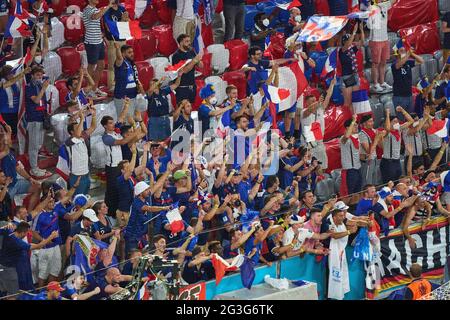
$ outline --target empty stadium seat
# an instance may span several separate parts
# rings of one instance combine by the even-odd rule
[[[421,73],[420,69],[420,65],[416,65],[416,66],[412,68],[412,81],[413,85],[416,85],[420,79],[420,73]]]
[[[63,23],[64,27],[64,36],[65,40],[73,44],[77,44],[81,42],[83,38],[85,31],[84,25],[81,20],[77,19],[75,13],[74,15],[64,16],[63,16],[59,18],[62,23]]]
[[[81,11],[87,6],[87,1],[85,0],[67,0],[67,5],[68,7],[74,5],[79,7]]]
[[[149,85],[154,76],[154,72],[152,66],[146,61],[139,61],[141,62],[136,62],[136,66],[138,71],[138,75],[139,79],[143,86],[146,91],[149,89]]]
[[[163,25],[154,26],[152,29],[158,41],[157,44],[157,48],[159,53],[164,56],[168,56],[174,53],[177,49],[177,44],[173,36],[172,25],[163,24]]]
[[[382,103],[379,103],[371,105],[373,116],[374,114],[374,126],[376,127],[380,127],[378,126],[382,125],[382,122],[385,116],[385,113],[384,108]]]
[[[385,78],[385,82],[392,86],[393,84],[393,76],[392,72],[391,65],[387,65],[386,69]]]
[[[52,16],[57,17],[61,16],[64,12],[65,13],[67,5],[67,1],[65,0],[60,0],[52,3],[50,7],[54,10],[53,11]]]
[[[390,101],[392,101],[392,99],[393,95],[391,94],[385,94],[381,95],[379,99],[380,103],[384,104]]]
[[[237,87],[238,91],[238,99],[244,99],[246,96],[246,90],[247,82],[246,77],[244,72],[236,71],[230,71],[232,72],[228,72],[224,73],[222,77],[224,81],[226,81],[228,85],[233,85]]]
[[[146,27],[150,27],[149,28],[155,25],[158,21],[158,17],[157,12],[153,5],[148,5],[141,17],[139,18],[140,24],[141,24]]]
[[[207,77],[211,75],[212,73],[212,54],[207,52],[206,49],[201,60],[202,62],[202,68],[200,68],[197,64],[196,69],[197,71],[201,73],[203,77]]]
[[[161,24],[171,24],[173,23],[172,16],[172,9],[168,7],[167,2],[167,0],[155,0],[154,2],[153,0],[154,6],[155,10],[156,9],[158,20]]]
[[[141,61],[145,60],[144,57],[142,46],[140,42],[140,40],[136,39],[133,38],[126,41],[126,44],[131,46],[133,48],[134,56],[134,61]]]
[[[62,64],[62,72],[67,75],[73,75],[80,70],[81,64],[81,58],[80,54],[75,48],[71,47],[64,47],[57,49],[56,53],[60,56]]]
[[[233,40],[227,41],[224,45],[226,49],[228,49],[230,53],[230,65],[229,69],[232,71],[240,69],[247,61],[248,59],[248,48],[249,48],[248,44],[243,41],[239,39],[235,39]]]
[[[43,66],[46,74],[52,82],[56,80],[61,76],[62,72],[62,63],[61,59],[59,55],[52,51],[49,51],[45,56],[42,63]]]
[[[157,41],[155,36],[152,30],[142,30],[142,37],[139,41],[140,45],[142,49],[142,53],[144,58],[144,60],[146,60],[154,56],[157,52]]]
[[[54,84],[57,89],[59,93],[59,98],[60,106],[65,106],[66,102],[65,103],[65,98],[67,95],[69,91],[69,90],[67,87],[66,80],[56,80]]]

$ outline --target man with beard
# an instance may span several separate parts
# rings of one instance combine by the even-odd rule
[[[382,146],[379,144],[382,140],[383,131],[378,131],[374,129],[374,121],[372,115],[363,115],[360,121],[361,129],[359,133],[360,149],[361,172],[362,176],[362,185],[371,184],[377,184],[377,173],[379,169],[379,164],[378,155],[382,156]]]
[[[201,68],[203,68],[203,63],[201,62],[202,54],[196,55],[194,51],[191,46],[192,45],[190,36],[183,33],[177,37],[178,49],[172,56],[172,64],[174,65],[181,61],[185,61],[191,59],[191,61],[188,65],[183,68],[183,73],[180,84],[176,92],[176,97],[177,101],[181,101],[186,98],[189,102],[194,103],[196,95],[195,74],[195,66],[197,65]]]
[[[128,110],[128,115],[132,117],[134,116],[136,104],[136,97],[138,93],[143,93],[143,88],[138,78],[137,68],[134,61],[134,52],[132,47],[128,45],[124,45],[120,48],[118,43],[115,43],[116,49],[116,58],[114,67],[115,77],[114,102],[118,116],[121,112],[124,105],[124,98],[126,97],[130,99],[130,104]]]

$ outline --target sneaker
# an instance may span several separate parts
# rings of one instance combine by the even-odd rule
[[[391,90],[394,88],[387,83],[385,81],[382,85],[381,83],[381,87],[382,87],[386,90]]]
[[[373,90],[377,93],[380,93],[384,91],[384,89],[379,85],[381,84],[377,83],[373,86]]]
[[[100,187],[101,185],[101,183],[96,180],[91,178],[90,181],[90,190],[92,190]]]
[[[30,174],[36,177],[41,178],[42,178],[48,175],[50,175],[48,174],[50,173],[45,170],[43,170],[39,168],[34,168],[36,169],[31,169],[30,173],[32,173]]]
[[[99,97],[107,97],[108,95],[107,93],[102,91],[98,88],[97,89],[95,92],[95,94]]]

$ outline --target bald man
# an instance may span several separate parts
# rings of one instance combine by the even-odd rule
[[[96,279],[98,287],[99,287],[101,292],[96,296],[95,296],[94,300],[98,300],[108,298],[113,294],[117,293],[123,289],[119,284],[122,282],[128,282],[132,280],[132,276],[128,275],[122,275],[118,268],[112,267],[107,270],[105,276]]]

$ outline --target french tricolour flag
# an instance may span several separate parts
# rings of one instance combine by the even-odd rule
[[[127,22],[117,22],[109,19],[105,21],[113,38],[117,40],[122,39],[126,39],[126,40],[134,38],[135,39],[142,39],[142,31],[139,25],[139,20],[131,20]]]
[[[193,43],[193,48],[195,53],[198,54],[203,53],[205,48],[204,42],[202,37],[202,33],[201,24],[202,26],[201,20],[199,16],[197,16],[196,19],[196,25],[194,38]]]
[[[65,144],[64,144],[60,146],[58,153],[58,160],[56,168],[56,172],[64,179],[68,181],[70,173],[69,161],[69,157]]]
[[[275,6],[279,7],[281,9],[285,10],[289,10],[294,7],[298,7],[302,6],[302,3],[298,0],[289,1],[283,0],[276,0],[275,2]]]
[[[150,293],[148,289],[147,290],[147,285],[148,281],[146,281],[142,286],[138,292],[137,297],[136,295],[136,300],[149,300],[150,296]]]
[[[22,1],[18,0],[16,4],[14,15],[10,16],[8,22],[5,33],[5,38],[11,38],[27,37],[31,36],[31,32],[28,20],[31,16],[26,10],[22,8],[21,2]]]
[[[170,65],[165,68],[165,70],[167,73],[170,79],[171,80],[175,80],[178,76],[178,72],[192,61],[192,59],[187,59],[189,60],[183,60],[174,65]]]
[[[184,230],[185,229],[183,220],[178,208],[178,207],[166,213],[166,217],[169,222],[170,226],[171,234],[175,234]]]
[[[336,48],[331,52],[326,61],[324,67],[322,71],[321,77],[325,77],[330,73],[336,70],[337,66],[337,53],[338,49]]]
[[[436,119],[432,121],[432,126],[427,129],[427,133],[431,135],[432,134],[434,134],[441,138],[448,138],[449,128],[448,118],[447,118],[443,120],[436,120]]]
[[[366,114],[371,112],[371,107],[369,102],[369,98],[367,92],[367,90],[360,90],[352,92],[352,103],[355,114]]]
[[[316,141],[320,141],[323,140],[323,135],[321,127],[320,122],[317,121],[312,123],[308,126],[303,126],[303,133],[305,140],[307,143]]]
[[[229,263],[217,254],[216,253],[211,255],[211,261],[215,271],[216,281],[216,285],[218,285],[227,271],[234,271],[238,270],[238,269],[243,262],[242,256],[240,255],[233,259],[232,263],[231,264]]]
[[[280,110],[279,109],[279,105],[282,101],[287,99],[290,95],[290,93],[288,89],[284,89],[276,87],[269,85],[264,85],[263,88],[265,95],[266,98],[270,101],[269,108],[272,119],[272,124],[273,128],[277,128],[276,115]]]
[[[126,9],[129,13],[131,18],[137,19],[141,17],[145,10],[150,4],[151,6],[151,0],[125,0],[124,5]]]

